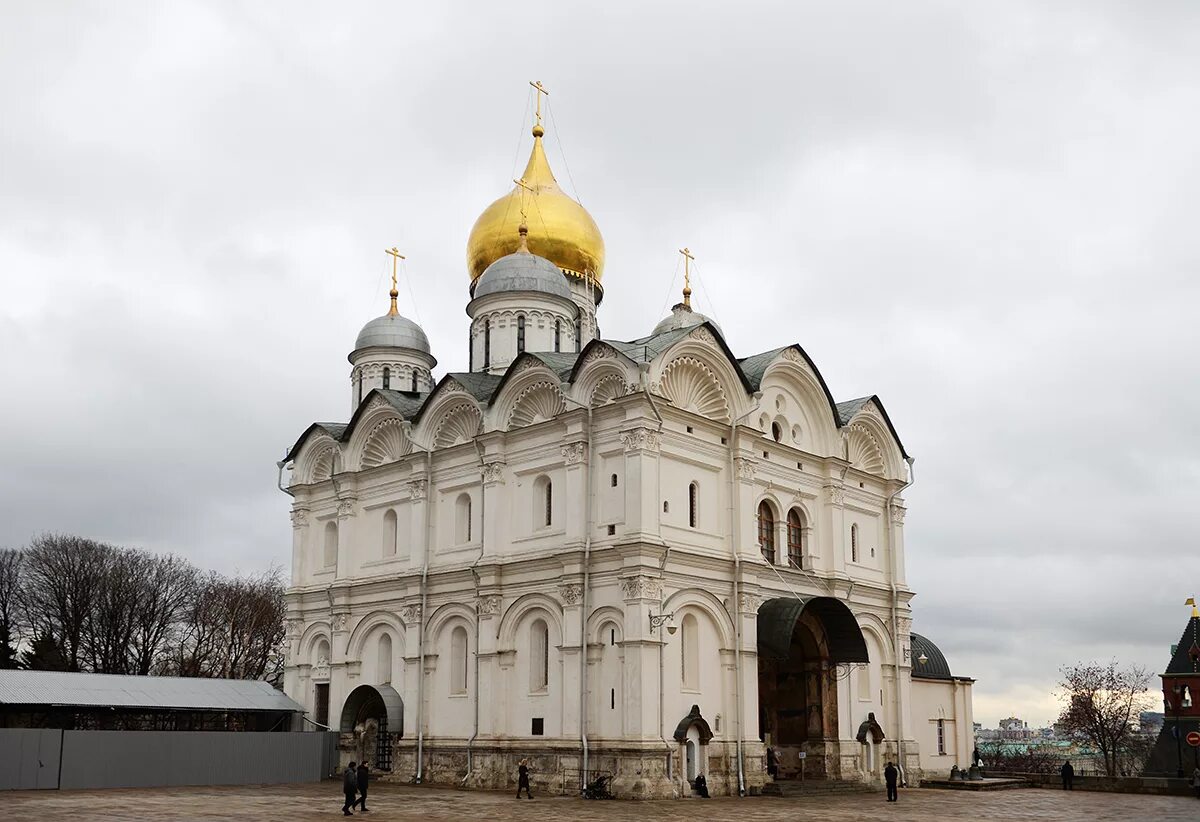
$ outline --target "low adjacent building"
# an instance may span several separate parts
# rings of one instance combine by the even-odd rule
[[[937,645],[923,635],[911,633],[911,650],[913,657],[911,695],[913,732],[919,748],[922,775],[926,777],[947,775],[956,764],[960,769],[970,767],[975,743],[972,701],[973,678],[953,675],[943,654]]]

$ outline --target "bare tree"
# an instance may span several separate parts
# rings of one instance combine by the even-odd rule
[[[95,584],[92,606],[87,615],[82,641],[89,670],[99,673],[130,674],[133,668],[132,649],[136,618],[144,585],[142,577],[145,555],[135,551],[105,546]]]
[[[1061,668],[1060,699],[1064,704],[1059,721],[1066,730],[1079,733],[1101,752],[1106,773],[1110,776],[1120,775],[1122,761],[1127,758],[1136,740],[1138,715],[1153,703],[1147,691],[1151,676],[1145,669],[1134,665],[1121,666],[1113,659],[1105,665],[1097,663],[1083,663]]]
[[[89,539],[69,535],[43,534],[33,539],[25,554],[24,567],[27,572],[23,587],[28,612],[34,632],[54,639],[71,671],[83,670],[85,662],[85,635],[99,589],[97,584],[104,569],[106,555],[111,551],[111,547]]]
[[[1047,774],[1057,773],[1062,760],[1059,751],[1047,745],[1007,744],[1003,741],[998,741],[982,741],[977,745],[982,759],[989,771],[998,771],[1010,773]]]
[[[182,621],[190,604],[197,593],[198,571],[186,561],[176,556],[153,556],[144,554],[139,557],[140,572],[142,582],[138,608],[134,616],[132,650],[133,674],[148,675],[154,670],[169,652],[169,643],[180,638]]]
[[[23,636],[21,615],[23,611],[20,595],[23,552],[13,549],[1,549],[0,554],[0,669],[17,667],[18,661],[17,650]]]
[[[199,580],[197,593],[186,610],[181,642],[172,663],[175,671],[184,676],[245,678],[260,679],[266,675],[284,634],[283,582],[279,571],[275,569],[256,577],[227,578],[212,572]]]

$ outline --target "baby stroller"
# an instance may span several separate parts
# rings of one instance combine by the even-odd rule
[[[614,797],[609,788],[610,777],[601,775],[597,777],[594,781],[585,785],[583,796],[586,799],[613,799]]]

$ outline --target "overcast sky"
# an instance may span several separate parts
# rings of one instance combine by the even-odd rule
[[[0,287],[0,545],[19,546],[41,530],[67,531],[181,555],[228,572],[289,563],[291,528],[273,464],[310,421],[349,418],[348,352],[362,323],[386,310],[386,245],[408,254],[401,303],[428,331],[441,372],[467,368],[465,240],[477,213],[510,187],[529,150],[529,79],[551,89],[548,151],[561,183],[594,214],[608,245],[602,330],[618,340],[644,336],[675,300],[678,248],[688,244],[699,259],[698,307],[720,322],[739,357],[798,341],[815,360],[838,400],[879,393],[917,466],[905,527],[916,630],[939,642],[956,674],[976,676],[975,717],[989,725],[1012,712],[1040,725],[1057,711],[1051,691],[1059,664],[1114,656],[1161,671],[1189,613],[1181,604],[1199,586],[1200,432],[1199,232],[1200,8],[1196,3],[1000,2],[687,3],[4,3],[0,10]]]

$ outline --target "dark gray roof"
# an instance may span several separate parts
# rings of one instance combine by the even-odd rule
[[[212,711],[276,711],[303,712],[303,707],[264,681],[140,676],[41,671],[3,670],[0,674],[0,704],[138,709]]]
[[[1170,674],[1194,674],[1200,671],[1200,626],[1200,617],[1191,617],[1186,626],[1165,673]]]
[[[452,379],[460,384],[476,399],[485,404],[489,402],[496,387],[501,382],[502,376],[483,373],[459,372],[447,374],[444,379]]]
[[[854,416],[868,403],[873,399],[873,395],[852,400],[840,402],[836,404],[839,421],[839,426],[846,426]]]
[[[569,378],[574,367],[580,356],[580,353],[570,352],[527,352],[533,357],[541,361],[558,375],[560,379],[565,380]]]
[[[784,351],[786,347],[782,347],[744,358],[738,362],[754,390],[758,390],[761,386],[761,382],[766,370],[777,357]]]
[[[912,676],[915,678],[949,680],[954,678],[951,673],[947,662],[941,651],[932,641],[917,633],[911,633],[911,650]],[[928,660],[923,664],[918,661],[923,654]]]
[[[690,334],[694,327],[674,329],[627,342],[608,340],[603,341],[627,356],[632,360],[639,363],[650,362],[680,340],[684,339]]]
[[[420,409],[429,395],[428,393],[400,391],[388,389],[377,389],[376,393],[387,401],[406,419],[411,419]]]

